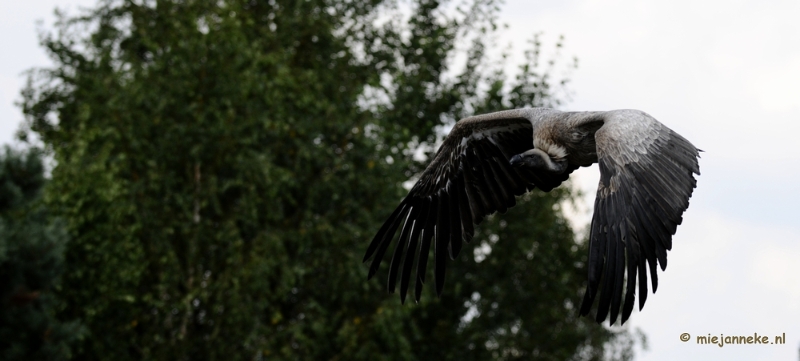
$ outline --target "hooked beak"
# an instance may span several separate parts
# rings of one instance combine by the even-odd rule
[[[521,155],[517,154],[518,155],[514,155],[509,161],[510,165],[514,167],[517,167],[523,164],[523,158]]]

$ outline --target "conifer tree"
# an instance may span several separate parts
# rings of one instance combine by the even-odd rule
[[[36,149],[16,151],[6,146],[0,157],[0,360],[65,360],[71,356],[70,346],[84,333],[78,322],[62,322],[56,319],[55,313],[61,305],[56,295],[60,277],[64,271],[64,249],[67,243],[67,234],[63,223],[49,216],[41,202],[42,189],[45,183],[43,162],[41,152]]]

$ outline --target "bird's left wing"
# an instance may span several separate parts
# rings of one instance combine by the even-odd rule
[[[387,289],[394,293],[400,268],[400,296],[404,303],[416,254],[415,299],[419,300],[425,276],[430,245],[434,244],[435,279],[437,294],[441,294],[444,278],[446,256],[454,259],[461,249],[462,241],[469,242],[474,234],[473,225],[481,222],[484,217],[497,211],[504,212],[515,204],[515,197],[535,187],[548,191],[565,181],[573,168],[560,175],[537,173],[511,167],[508,159],[533,147],[533,127],[526,116],[528,109],[517,109],[466,118],[456,124],[407,196],[385,222],[367,248],[364,261],[372,260],[369,270],[369,279],[374,275],[398,228],[402,225],[400,236],[392,254]]]
[[[598,160],[601,176],[596,198],[591,228],[588,266],[589,276],[587,288],[580,311],[581,315],[587,315],[599,289],[600,296],[596,319],[600,323],[611,313],[611,325],[615,322],[622,306],[622,324],[629,318],[633,308],[638,272],[639,308],[643,308],[647,295],[647,268],[649,268],[653,291],[657,288],[657,262],[664,271],[666,264],[666,251],[671,249],[672,237],[681,221],[696,183],[693,174],[700,174],[698,164],[699,150],[684,138],[643,112],[634,110],[619,110],[588,116],[582,125],[603,124],[595,133]],[[623,302],[623,284],[625,289]]]

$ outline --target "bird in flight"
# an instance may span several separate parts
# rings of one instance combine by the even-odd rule
[[[600,296],[596,317],[597,322],[603,322],[610,311],[611,324],[615,323],[622,305],[622,324],[633,311],[637,273],[640,311],[647,298],[647,268],[654,293],[658,287],[657,264],[663,272],[667,265],[667,250],[672,249],[672,236],[680,223],[696,184],[693,174],[700,174],[698,163],[700,149],[641,110],[615,110],[603,112],[565,112],[544,108],[525,108],[474,116],[458,121],[406,197],[389,217],[368,246],[364,262],[371,260],[369,278],[374,275],[398,228],[403,225],[389,265],[388,290],[394,292],[400,270],[400,298],[404,303],[416,256],[415,300],[419,301],[432,242],[436,291],[440,296],[444,282],[446,256],[454,259],[461,249],[462,242],[470,242],[474,233],[474,226],[494,212],[504,212],[516,204],[514,197],[536,188],[548,192],[566,180],[575,169],[599,163],[600,172],[589,243],[589,277],[580,311],[581,315],[588,315],[599,290]]]
[[[547,192],[563,183],[575,169],[599,162],[600,176],[591,225],[588,264],[588,282],[580,310],[580,315],[587,316],[599,292],[596,320],[603,323],[610,311],[610,324],[614,324],[621,311],[623,325],[632,312],[637,284],[639,291],[639,310],[643,307],[648,293],[647,274],[648,268],[653,292],[658,288],[657,267],[666,270],[666,251],[672,249],[672,240],[696,184],[694,174],[699,175],[699,150],[687,140],[646,113],[636,110],[619,110],[595,112],[565,112],[544,108],[524,108],[468,117],[457,122],[417,182],[379,230],[367,248],[363,262],[371,261],[368,278],[374,276],[399,227],[400,235],[391,257],[387,290],[394,293],[399,275],[401,303],[405,301],[416,256],[415,300],[419,301],[430,249],[433,243],[435,287],[439,296],[443,289],[446,257],[455,258],[464,243],[472,240],[475,226],[487,216],[499,211],[503,213],[516,204],[515,197],[535,188]]]

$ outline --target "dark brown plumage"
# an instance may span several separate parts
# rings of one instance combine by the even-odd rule
[[[588,266],[588,282],[580,313],[586,316],[600,291],[596,319],[600,323],[610,315],[610,323],[615,323],[620,313],[623,324],[631,314],[638,282],[640,310],[644,305],[647,294],[647,272],[648,268],[654,293],[657,288],[657,266],[666,269],[666,251],[672,248],[671,238],[680,222],[696,183],[694,174],[699,175],[699,150],[685,139],[645,113],[634,110],[620,110],[605,112],[562,112],[550,109],[535,108],[511,110],[466,118],[457,123],[409,193],[379,230],[367,248],[364,261],[371,260],[368,278],[374,275],[398,228],[402,227],[391,257],[387,289],[394,293],[399,276],[401,301],[405,301],[416,256],[415,300],[419,300],[426,272],[429,249],[433,246],[434,275],[437,294],[443,291],[446,258],[455,259],[463,243],[471,241],[475,225],[494,212],[504,212],[516,204],[515,197],[535,188],[549,191],[561,184],[578,167],[599,163],[601,175],[591,227]]]

